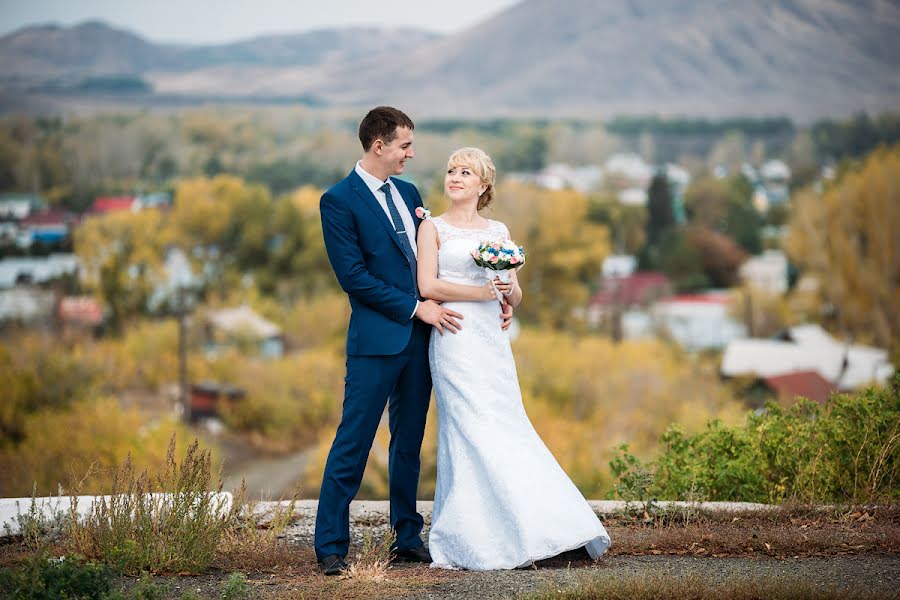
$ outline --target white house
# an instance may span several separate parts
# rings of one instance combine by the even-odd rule
[[[791,328],[779,339],[735,339],[727,345],[722,359],[721,372],[723,376],[753,376],[763,378],[784,375],[797,372],[814,371],[841,390],[856,390],[872,383],[885,384],[892,376],[895,370],[889,361],[887,350],[838,341],[818,325],[811,324]]]
[[[282,356],[284,351],[282,332],[279,326],[261,316],[245,304],[238,307],[210,312],[208,316],[210,330],[209,334],[210,342],[207,346],[207,352],[214,354],[218,345],[227,345],[232,341],[242,338],[251,340],[256,343],[261,355],[270,358],[276,358]]]
[[[75,254],[52,254],[46,257],[17,257],[0,260],[0,289],[10,288],[19,283],[44,283],[68,274],[76,274],[79,267],[79,262]]]
[[[662,299],[651,307],[651,314],[658,330],[664,331],[684,348],[690,351],[723,348],[734,339],[746,337],[746,327],[730,316],[731,296],[727,291],[713,291],[696,294],[680,295]]]
[[[604,166],[604,173],[606,177],[614,177],[622,179],[631,186],[641,188],[647,188],[655,172],[654,167],[646,162],[640,155],[633,153],[618,153],[611,156],[606,162]]]
[[[781,250],[768,250],[747,260],[739,267],[739,274],[742,280],[753,287],[773,295],[782,295],[788,290],[788,260]]]

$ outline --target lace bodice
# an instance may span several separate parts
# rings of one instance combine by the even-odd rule
[[[471,255],[471,251],[477,248],[482,242],[500,240],[509,238],[509,232],[506,226],[501,222],[493,220],[488,220],[488,227],[484,229],[468,229],[456,227],[448,223],[439,217],[434,217],[429,220],[436,226],[440,243],[438,254],[438,278],[462,284],[481,285],[487,278],[484,268],[477,266]]]

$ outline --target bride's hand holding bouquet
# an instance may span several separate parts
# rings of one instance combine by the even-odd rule
[[[522,246],[517,245],[514,241],[507,239],[482,242],[478,248],[471,253],[474,261],[477,265],[484,268],[488,279],[492,282],[498,301],[504,302],[504,297],[509,296],[512,292],[515,282],[511,280],[510,275],[511,271],[518,271],[526,262],[527,254]]]

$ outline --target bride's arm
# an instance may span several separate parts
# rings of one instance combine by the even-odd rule
[[[480,286],[472,286],[448,282],[438,279],[438,236],[435,226],[426,220],[420,224],[417,239],[417,277],[420,294],[424,297],[438,301],[481,301],[490,300],[496,297],[490,282]]]

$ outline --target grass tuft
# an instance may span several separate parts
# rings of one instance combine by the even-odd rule
[[[351,579],[378,583],[386,580],[391,567],[392,547],[396,539],[396,534],[392,529],[388,529],[384,536],[379,542],[375,542],[372,533],[368,531],[364,534],[362,547],[341,577],[343,579]]]
[[[212,561],[223,535],[235,519],[234,504],[229,511],[227,498],[211,493],[211,458],[208,450],[199,450],[196,439],[190,446],[180,464],[175,459],[175,435],[170,440],[164,471],[151,480],[146,471],[137,474],[129,456],[115,474],[110,496],[94,499],[88,516],[82,520],[78,517],[76,496],[72,496],[69,537],[68,542],[75,552],[105,561],[124,573],[135,574],[143,571],[196,573],[205,569]],[[219,481],[217,491],[221,493],[222,485]]]

